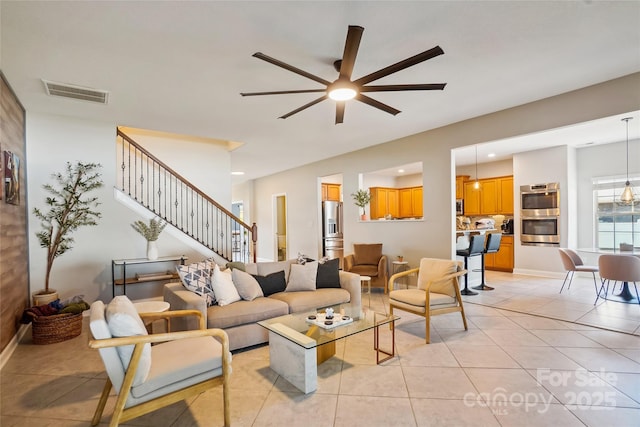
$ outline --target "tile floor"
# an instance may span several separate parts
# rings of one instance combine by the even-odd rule
[[[269,369],[268,348],[263,346],[234,354],[231,387],[232,425],[237,426],[493,426],[638,426],[640,418],[640,336],[592,327],[586,323],[597,323],[638,333],[640,307],[623,306],[608,302],[593,307],[593,283],[576,281],[568,294],[557,295],[561,281],[532,278],[490,273],[488,277],[497,290],[465,299],[469,330],[465,332],[458,313],[432,318],[431,345],[424,345],[424,324],[422,319],[402,312],[396,332],[397,358],[382,365],[375,365],[372,331],[338,342],[337,355],[319,367],[319,389],[305,396]],[[25,338],[0,373],[0,423],[2,427],[25,426],[88,426],[104,383],[103,367],[97,351],[87,348],[86,322],[81,336],[63,343],[41,346],[31,345],[29,337]],[[221,426],[221,391],[217,389],[128,422],[129,426]],[[376,292],[371,298],[371,309],[385,311],[387,298]],[[114,400],[110,398],[102,424],[107,426]],[[562,318],[573,322],[557,321],[551,317]],[[367,296],[363,296],[364,307],[368,305]]]

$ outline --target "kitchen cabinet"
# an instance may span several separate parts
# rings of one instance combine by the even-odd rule
[[[377,187],[370,187],[370,193],[371,197],[370,204],[370,217],[372,220],[376,219],[383,218],[387,215],[390,215],[395,218],[399,218],[399,190],[395,188]]]
[[[341,201],[341,184],[321,183],[322,191],[322,201]]]
[[[513,176],[480,179],[480,189],[474,189],[475,181],[467,181],[463,183],[464,193],[464,215],[469,216],[491,215],[502,214],[513,214]]]
[[[513,176],[497,178],[498,200],[498,214],[514,214],[514,199]]]
[[[456,199],[463,199],[464,197],[464,182],[468,180],[470,176],[468,175],[459,175],[457,176],[456,177]]]
[[[475,181],[468,181],[463,183],[464,193],[464,216],[474,216],[481,215],[480,196],[481,190],[474,187]]]
[[[485,268],[489,270],[512,272],[514,267],[514,237],[510,235],[508,236],[503,235],[501,239],[499,252],[485,255]]]
[[[423,198],[422,200],[423,193],[421,185],[420,187],[410,187],[398,189],[399,207],[399,218],[414,218],[423,216]]]

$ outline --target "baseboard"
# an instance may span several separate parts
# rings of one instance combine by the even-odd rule
[[[7,345],[0,355],[0,369],[2,369],[8,361],[17,347],[19,342],[24,336],[30,328],[30,325],[26,324],[21,324],[18,330],[11,340]]]
[[[563,279],[566,273],[567,272],[553,272],[541,270],[516,269],[514,268],[513,274],[529,276],[533,276],[549,278],[558,279]]]

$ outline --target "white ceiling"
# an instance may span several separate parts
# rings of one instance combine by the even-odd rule
[[[243,145],[232,153],[232,168],[247,172],[242,179],[251,179],[466,119],[530,102],[640,71],[640,1],[615,2],[583,1],[486,2],[482,1],[352,2],[208,2],[117,2],[1,1],[0,67],[27,110],[113,122],[119,125],[239,142]],[[319,84],[250,56],[257,50],[330,81],[338,77],[331,63],[342,55],[348,24],[365,27],[353,75],[354,79],[438,45],[445,54],[375,82],[381,84],[420,83],[448,83],[444,91],[382,93],[371,96],[403,112],[395,117],[358,102],[347,105],[344,124],[334,125],[335,106],[329,99],[285,120],[276,118],[316,98],[318,94],[241,97],[240,92],[318,88]],[[110,91],[108,106],[46,96],[41,79]],[[615,126],[600,136],[591,130],[576,143],[620,140],[625,137],[618,118]]]

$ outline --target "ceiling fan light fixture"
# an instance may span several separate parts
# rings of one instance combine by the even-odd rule
[[[338,101],[346,101],[355,98],[358,92],[356,86],[349,81],[337,80],[328,87],[328,96],[332,99]]]

